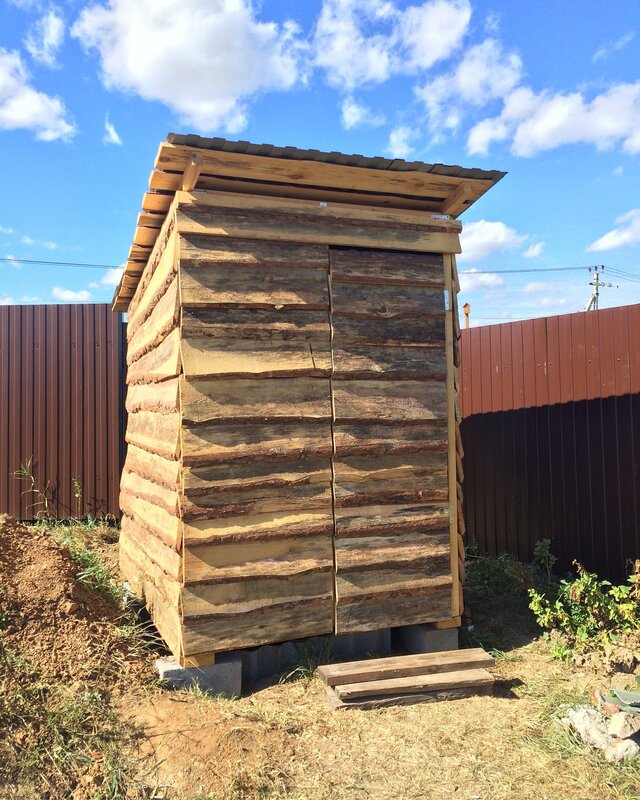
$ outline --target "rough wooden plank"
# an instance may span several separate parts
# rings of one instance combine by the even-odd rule
[[[327,284],[323,270],[305,270],[279,269],[269,266],[234,267],[230,269],[225,265],[213,267],[191,267],[180,265],[180,280],[181,302],[184,307],[230,307],[290,309],[302,308],[320,310],[328,308]]]
[[[388,380],[410,379],[415,380],[446,380],[446,356],[444,348],[416,346],[396,346],[342,345],[337,340],[333,348],[333,378],[337,380],[344,379],[361,379],[378,378]]]
[[[155,347],[177,326],[179,313],[178,296],[178,281],[174,279],[160,298],[146,321],[138,327],[134,334],[129,339],[127,349],[127,363],[129,364],[138,359],[147,352]]]
[[[378,421],[418,421],[432,419],[447,419],[447,398],[446,387],[442,382],[408,381],[391,382],[374,380],[359,381],[343,380],[334,382],[333,387],[335,418],[336,422],[355,422],[367,420]]]
[[[134,496],[140,498],[157,507],[163,509],[173,516],[178,516],[178,492],[177,488],[166,488],[148,479],[137,474],[126,467],[122,473],[120,486],[122,491]]]
[[[129,443],[126,456],[125,468],[168,488],[178,489],[181,467],[179,460],[175,459],[168,459],[141,449]]]
[[[127,490],[121,490],[120,495],[120,507],[123,512],[145,526],[151,532],[161,539],[167,546],[177,551],[182,547],[182,524],[180,518],[155,504],[133,494]]]
[[[328,271],[328,249],[326,245],[302,244],[295,242],[277,242],[254,239],[250,235],[246,238],[215,238],[186,233],[179,238],[180,267],[203,268],[218,267],[229,271],[238,267],[252,268],[257,271],[264,269],[299,270]]]
[[[149,532],[142,522],[127,515],[123,515],[121,522],[120,548],[125,550],[132,559],[140,562],[142,568],[167,595],[168,598],[172,598],[177,602],[180,588],[178,583],[181,579],[182,565],[180,554],[174,549],[168,546],[158,537]]]
[[[158,381],[173,377],[180,374],[181,363],[180,356],[180,330],[176,327],[159,345],[148,352],[128,367],[127,374],[127,383]]]
[[[332,315],[346,315],[352,318],[380,320],[422,319],[442,316],[444,307],[443,292],[439,289],[421,286],[349,283],[338,283],[332,275]]]
[[[423,577],[432,573],[438,575],[449,574],[447,562],[449,555],[449,547],[443,530],[427,531],[407,528],[406,532],[398,530],[392,533],[369,533],[365,528],[360,536],[352,535],[347,538],[341,537],[335,539],[335,557],[338,574],[354,572],[358,570],[388,570],[390,574],[395,574],[396,568],[407,568],[407,579],[414,579],[409,574],[414,565],[421,570]],[[366,577],[362,577],[363,585],[367,582]],[[433,567],[429,566],[429,562],[433,562]]]
[[[195,498],[210,494],[220,494],[242,490],[248,493],[266,488],[281,488],[285,490],[298,485],[323,485],[331,477],[331,464],[329,458],[288,462],[248,464],[207,464],[202,466],[185,468],[182,477],[182,485],[185,496]]]
[[[132,560],[130,552],[124,548],[120,548],[120,569],[123,576],[129,583],[134,593],[143,600],[155,626],[173,654],[179,658],[182,646],[182,627],[178,607],[169,603],[164,595],[146,572],[142,571],[138,565]]]
[[[248,376],[265,377],[328,377],[331,372],[331,354],[328,334],[325,340],[316,343],[308,342],[274,342],[267,339],[263,341],[226,339],[217,339],[203,336],[183,338],[181,344],[183,371],[188,378],[224,376],[228,378]]]
[[[317,378],[284,378],[257,380],[230,379],[225,381],[201,379],[183,378],[181,382],[181,394],[183,423],[188,424],[219,420],[274,420],[278,421],[308,419],[331,420],[331,402],[329,380]]]
[[[391,194],[446,197],[461,183],[463,179],[413,170],[395,171],[339,165],[321,162],[259,156],[202,149],[203,158],[202,173],[215,175],[273,182],[342,188],[349,190],[356,186],[363,191],[383,192]],[[192,151],[189,147],[162,142],[155,163],[156,169],[182,172],[186,161]],[[467,179],[480,195],[492,186],[494,181],[483,179]]]
[[[472,202],[474,192],[470,182],[466,181],[457,186],[443,201],[441,207],[441,213],[456,216],[464,210],[469,202]]]
[[[126,394],[126,409],[129,414],[141,411],[147,411],[163,413],[176,412],[178,408],[179,377],[175,377],[158,383],[134,384],[128,386]]]
[[[493,685],[494,679],[492,675],[484,669],[465,669],[461,670],[393,678],[336,685],[335,690],[339,698],[343,700],[365,697],[385,695],[395,693],[409,694],[433,691],[443,691],[461,688],[485,688]]]
[[[182,320],[183,335],[190,337],[211,337],[215,339],[229,341],[244,340],[273,341],[279,344],[290,341],[303,342],[329,342],[329,318],[328,311],[310,311],[306,309],[217,309],[183,309]]]
[[[182,518],[186,520],[199,519],[210,519],[247,514],[275,513],[283,511],[306,510],[318,508],[331,509],[331,496],[330,476],[326,475],[325,485],[302,483],[285,488],[281,486],[246,489],[242,488],[234,492],[230,491],[204,495],[197,498],[183,496],[181,502]]]
[[[341,684],[402,677],[414,675],[425,675],[454,670],[491,668],[494,664],[494,659],[480,647],[467,649],[369,659],[344,663],[320,665],[315,673],[325,685],[332,686]]]
[[[290,511],[207,520],[195,520],[184,522],[184,542],[189,545],[233,543],[243,545],[251,541],[300,538],[307,536],[325,536],[330,538],[333,533],[333,518],[330,508],[300,511]]]
[[[436,503],[428,505],[381,505],[353,508],[335,508],[336,537],[342,538],[364,536],[389,536],[393,534],[404,534],[413,531],[420,533],[448,529],[449,513],[448,503]]]
[[[330,572],[325,570],[295,576],[263,577],[210,584],[204,583],[188,586],[182,592],[182,606],[184,619],[203,616],[215,616],[241,614],[256,611],[276,610],[286,605],[292,605],[315,598],[329,599],[332,595],[332,580]]]
[[[362,458],[336,459],[334,464],[336,505],[340,507],[395,503],[404,504],[433,502],[447,500],[447,457],[443,454],[418,454],[411,456],[405,454],[375,458]]]
[[[351,344],[388,345],[428,345],[444,349],[445,336],[444,311],[440,317],[425,319],[382,320],[360,319],[345,315],[333,314],[332,323],[334,331],[334,341],[338,347]]]
[[[445,284],[448,300],[445,326],[447,361],[447,378],[446,383],[448,434],[448,484],[451,575],[453,580],[451,602],[451,616],[455,617],[461,614],[459,599],[461,583],[460,579],[457,546],[457,502],[456,479],[456,463],[458,458],[456,453],[455,384],[456,369],[453,358],[453,310],[452,261],[449,256],[445,256],[444,262],[445,270]]]
[[[413,424],[373,423],[369,422],[359,423],[334,423],[334,440],[336,453],[340,456],[381,456],[385,454],[392,454],[430,452],[447,452],[446,420],[432,420]]]
[[[275,183],[207,175],[200,175],[198,193],[209,191],[283,198],[310,200],[318,202],[355,205],[372,210],[380,208],[393,208],[432,213],[440,211],[441,200],[437,198],[423,198],[401,195],[358,191],[355,187],[350,190],[327,187],[320,188],[301,184]],[[164,173],[156,173],[153,180],[160,182],[159,176]]]
[[[350,603],[366,604],[370,600],[376,602],[386,598],[395,598],[401,595],[419,598],[438,590],[445,586],[450,588],[451,582],[446,559],[440,558],[428,557],[419,564],[413,558],[410,567],[405,566],[400,559],[386,563],[383,569],[362,569],[351,572],[337,572],[336,577],[336,591],[338,608]],[[444,574],[424,574],[428,571]]]
[[[354,597],[355,602],[343,603],[338,602],[336,610],[336,632],[341,633],[376,630],[400,625],[421,624],[441,619],[450,613],[451,589],[451,579],[442,579],[442,586],[427,587],[420,591],[413,589],[406,595],[399,593],[373,595],[366,595],[361,603]]]
[[[330,687],[325,687],[325,693],[330,707],[336,710],[355,708],[362,710],[371,710],[375,709],[435,702],[441,702],[464,699],[471,697],[492,694],[493,686],[478,687],[409,694],[391,694],[386,696],[366,697],[355,700],[344,701],[338,698],[334,689]]]
[[[239,614],[224,614],[186,619],[183,627],[184,653],[198,652],[215,642],[216,649],[225,650],[258,646],[259,645],[331,633],[333,626],[333,598],[329,595]]]
[[[176,202],[180,207],[196,206],[209,209],[214,213],[230,208],[246,212],[288,214],[298,216],[309,216],[323,220],[330,224],[344,221],[385,224],[391,227],[409,225],[419,226],[430,232],[449,232],[460,233],[461,223],[446,219],[439,215],[425,214],[413,209],[409,210],[375,208],[347,203],[334,202],[319,203],[306,199],[296,199],[285,197],[271,197],[267,198],[259,193],[254,194],[227,192],[223,194],[215,191],[200,190],[189,192],[179,191],[176,195]],[[156,172],[156,178],[161,176]]]
[[[239,546],[237,541],[195,545],[184,543],[184,573],[186,585],[255,578],[289,577],[317,572],[331,572],[333,565],[333,556],[331,538],[327,533],[320,535],[254,540],[249,538]]]
[[[127,426],[125,439],[128,443],[168,459],[178,458],[179,448],[180,422],[178,413],[166,414],[161,414],[145,411],[141,411],[129,415],[127,419]]]
[[[430,232],[427,225],[414,224],[396,225],[336,217],[331,218],[306,211],[302,213],[280,212],[271,210],[259,211],[235,208],[221,208],[211,209],[193,204],[179,204],[176,214],[178,229],[182,235],[192,234],[222,237],[253,238],[275,241],[398,249],[434,253],[461,253],[458,232]]]
[[[376,250],[350,249],[332,249],[330,255],[332,282],[337,285],[353,281],[359,283],[418,286],[444,289],[443,255],[439,254],[422,253],[416,254],[407,252]]]
[[[307,420],[303,422],[275,422],[267,424],[205,424],[190,428],[182,427],[182,444],[183,462],[185,466],[192,466],[223,462],[288,461],[298,458],[303,459],[316,458],[330,455],[332,450],[330,423],[325,421]]]
[[[156,304],[165,292],[174,277],[177,265],[176,252],[176,234],[173,224],[173,215],[167,217],[157,238],[153,251],[149,251],[143,258],[148,260],[128,309],[128,335],[131,339],[142,323],[147,320]]]

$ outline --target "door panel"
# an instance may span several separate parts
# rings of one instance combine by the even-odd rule
[[[452,581],[450,559],[447,441],[447,411],[443,256],[344,248],[329,248],[333,370],[331,385],[333,402],[336,633],[363,631],[444,619],[450,616]]]

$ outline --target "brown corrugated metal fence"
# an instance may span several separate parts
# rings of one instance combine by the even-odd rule
[[[123,384],[125,336],[122,315],[113,313],[107,304],[76,305],[0,306],[0,511],[22,519],[32,519],[44,511],[43,491],[48,499],[48,509],[52,516],[61,518],[106,515],[119,516],[118,498],[124,424],[123,415]],[[30,466],[38,491],[29,491],[29,479],[20,480],[14,475],[22,466]]]
[[[523,559],[530,559],[535,541],[548,537],[563,569],[575,558],[602,574],[618,580],[628,573],[629,561],[640,557],[640,305],[598,311],[471,329],[463,332],[460,401],[463,417],[461,433],[465,450],[465,518],[469,537],[490,553],[509,552]]]

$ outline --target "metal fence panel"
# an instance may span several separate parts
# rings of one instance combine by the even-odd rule
[[[622,579],[629,573],[630,562],[640,557],[640,304],[611,309],[470,329],[463,332],[460,377],[461,434],[465,452],[465,519],[469,539],[477,541],[482,550],[495,554],[509,552],[521,559],[531,559],[535,542],[548,537],[562,569],[570,568],[573,558],[610,579]]]
[[[125,339],[122,315],[113,313],[107,304],[6,306],[0,309],[0,511],[25,520],[34,518],[44,511],[45,497],[50,515],[61,518],[110,514],[119,517],[118,490],[122,459],[124,423],[123,410]],[[18,479],[15,475],[22,465],[33,475],[34,487],[32,491],[30,478]]]

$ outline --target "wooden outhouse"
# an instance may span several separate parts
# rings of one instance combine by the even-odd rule
[[[463,577],[461,455],[455,394],[459,328],[456,302],[460,223],[454,219],[502,177],[502,173],[170,134],[160,146],[126,268],[115,296],[114,309],[128,312],[127,453],[121,485],[121,569],[135,591],[144,597],[158,630],[181,663],[205,664],[218,652],[322,634],[366,631],[432,621],[447,627],[460,623]]]

